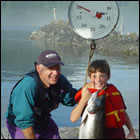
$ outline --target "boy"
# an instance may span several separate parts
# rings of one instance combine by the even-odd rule
[[[105,134],[105,139],[120,139],[131,138],[136,139],[132,125],[128,115],[125,110],[126,110],[126,107],[121,94],[117,88],[112,84],[108,84],[107,82],[110,78],[110,68],[108,64],[105,60],[94,60],[90,65],[88,69],[88,74],[91,81],[84,86],[83,89],[78,92],[77,93],[75,97],[76,102],[78,102],[78,104],[73,110],[71,113],[71,121],[74,122],[78,120],[82,114],[83,110],[85,107],[89,98],[90,98],[92,92],[93,93],[97,91],[97,90],[102,91],[98,94],[100,95],[105,94],[106,98],[105,103],[105,111],[106,119],[105,123],[106,127]],[[129,132],[127,136],[125,138],[125,134],[123,129],[123,125],[126,125],[129,130]]]

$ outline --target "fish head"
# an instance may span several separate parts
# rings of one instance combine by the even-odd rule
[[[87,111],[90,113],[95,113],[96,111],[96,109],[98,105],[97,97],[98,93],[98,91],[94,93],[93,93],[88,101],[87,106]]]
[[[97,92],[93,93],[88,101],[88,104],[93,104],[91,103],[95,102],[96,99],[98,94],[98,90]]]
[[[92,94],[88,102],[87,110],[88,112],[93,114],[99,112],[97,111],[101,110],[102,107],[103,109],[105,99],[105,95],[103,95],[99,97],[97,96],[98,94],[98,90],[96,93]]]

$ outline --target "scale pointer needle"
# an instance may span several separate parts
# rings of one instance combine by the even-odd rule
[[[100,12],[102,13],[96,12],[94,13],[95,15],[98,19],[102,18],[102,15],[106,14],[104,13]],[[78,7],[85,10],[85,11],[90,12],[92,11],[80,5],[77,5],[77,7]]]
[[[77,5],[77,7],[78,7],[87,11],[87,12],[91,12],[92,11],[88,9],[83,7],[84,6]]]

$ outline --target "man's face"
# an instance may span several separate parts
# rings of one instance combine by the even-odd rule
[[[40,78],[46,87],[50,87],[52,85],[56,84],[61,73],[61,66],[60,65],[56,65],[51,67],[45,67],[44,65],[40,64],[41,65],[36,65],[37,70],[39,74]]]

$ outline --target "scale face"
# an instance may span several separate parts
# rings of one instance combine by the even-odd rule
[[[86,39],[92,39],[94,40],[102,38],[106,36],[113,31],[113,30],[116,26],[118,22],[119,16],[119,8],[116,1],[72,1],[70,4],[68,11],[68,15],[69,21],[73,28],[76,33],[82,37]]]

